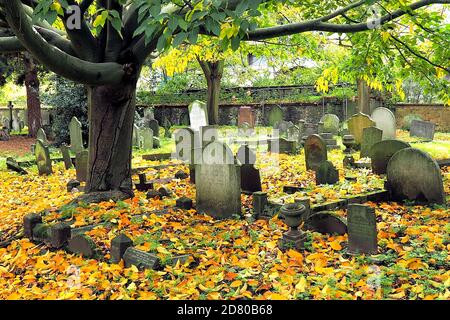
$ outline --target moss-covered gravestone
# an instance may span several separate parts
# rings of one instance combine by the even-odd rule
[[[373,145],[382,140],[383,131],[375,127],[369,127],[363,129],[363,135],[361,145],[360,158],[368,157],[370,153],[370,151]]]
[[[44,128],[40,128],[37,133],[36,138],[42,141],[46,146],[48,145],[48,141],[47,136],[44,130],[42,129]]]
[[[338,134],[340,123],[340,121],[338,117],[334,114],[325,114],[320,120],[323,124],[323,132],[326,133],[331,133],[335,135]]]
[[[154,133],[152,129],[150,128],[144,128],[140,129],[140,137],[141,145],[142,149],[147,150],[152,150],[154,145],[153,136]]]
[[[322,162],[327,160],[327,149],[325,141],[319,135],[313,134],[306,139],[304,147],[305,152],[306,170],[312,170],[316,171],[318,169]]]
[[[283,110],[278,106],[274,106],[270,109],[268,117],[269,126],[274,127],[276,123],[277,123],[283,120]]]
[[[350,204],[348,207],[347,217],[348,247],[349,252],[359,254],[376,254],[378,250],[377,241],[377,231],[375,210],[369,206],[357,204]]]
[[[91,258],[96,254],[97,248],[97,247],[95,243],[89,236],[82,234],[78,234],[71,238],[68,242],[68,249],[71,253],[80,254],[84,257],[87,258]]]
[[[371,117],[367,115],[362,113],[360,113],[353,115],[348,121],[348,129],[350,133],[354,136],[356,144],[360,145],[362,141],[363,133],[364,128],[375,126],[376,124],[371,118]]]
[[[374,144],[370,150],[369,155],[371,161],[372,171],[377,174],[386,174],[387,165],[392,156],[397,152],[403,149],[411,147],[408,143],[398,140],[384,140]]]
[[[316,171],[316,183],[317,185],[328,184],[335,184],[339,182],[339,173],[338,171],[330,161],[323,161],[319,166],[317,170]]]
[[[35,153],[37,166],[38,168],[39,175],[48,175],[53,173],[52,166],[52,164],[48,147],[44,144],[42,140],[38,139],[36,142]]]
[[[413,148],[405,148],[395,153],[389,161],[387,168],[387,185],[393,199],[400,200],[408,199],[413,200],[425,201],[429,203],[446,204],[442,175],[438,164],[430,155],[420,150]]]

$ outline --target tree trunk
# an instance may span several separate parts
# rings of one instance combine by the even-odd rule
[[[25,83],[27,98],[27,120],[28,124],[29,136],[35,138],[37,134],[37,131],[41,128],[42,124],[41,108],[40,93],[40,83],[38,78],[38,74],[37,67],[32,56],[27,53],[24,53],[25,77]]]
[[[199,59],[199,63],[204,73],[207,83],[208,90],[207,91],[207,101],[208,119],[210,125],[214,125],[219,123],[219,111],[220,93],[222,76],[223,76],[224,61],[210,62],[206,62]]]
[[[358,82],[358,106],[359,112],[370,115],[371,114],[370,109],[370,89],[367,84],[363,79],[359,79]]]
[[[105,201],[111,199],[120,200],[133,197],[131,174],[132,142],[132,134],[135,110],[136,83],[125,83],[119,86],[102,86],[89,88],[88,93],[89,119],[89,156],[88,179],[84,196],[80,200],[91,202]]]

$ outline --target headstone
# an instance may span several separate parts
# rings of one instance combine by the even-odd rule
[[[65,166],[66,170],[70,169],[73,165],[69,150],[70,150],[68,146],[64,144],[63,143],[60,147],[60,148]]]
[[[411,200],[423,200],[429,203],[445,204],[446,200],[445,195],[442,174],[438,164],[430,155],[420,150],[413,148],[405,148],[395,153],[389,161],[387,168],[387,185],[393,199],[400,200],[406,199]]]
[[[64,222],[58,222],[50,228],[50,243],[53,248],[60,248],[66,244],[71,237],[71,229],[70,225]]]
[[[337,135],[339,131],[340,121],[338,117],[334,114],[325,114],[325,115],[321,117],[320,122],[323,122],[323,132],[326,133],[332,133],[333,135]]]
[[[241,168],[241,190],[245,193],[249,194],[263,190],[262,189],[261,184],[260,171],[253,166],[253,164],[242,164],[240,170]]]
[[[37,133],[36,138],[42,141],[44,145],[48,146],[48,141],[47,136],[44,130],[42,129],[44,128],[40,128]]]
[[[396,139],[396,120],[395,116],[392,111],[386,108],[382,107],[378,107],[373,111],[371,116],[372,120],[376,122],[376,127],[382,130],[383,134],[382,136],[382,140],[392,139]]]
[[[354,136],[356,144],[360,145],[362,141],[362,137],[364,128],[369,128],[367,127],[375,126],[375,122],[367,115],[362,113],[358,113],[358,114],[352,116],[348,121],[348,128],[350,133]]]
[[[157,120],[155,119],[151,119],[148,121],[148,125],[149,127],[152,131],[152,135],[156,137],[159,137],[159,124]]]
[[[423,119],[420,115],[416,114],[408,114],[404,116],[402,120],[402,129],[407,130],[409,131],[411,127],[411,124],[413,120],[423,120]]]
[[[176,200],[176,207],[186,210],[188,210],[192,209],[193,205],[193,203],[192,199],[185,197],[181,197]]]
[[[288,136],[288,132],[289,128],[293,126],[293,123],[289,121],[280,120],[282,121],[278,121],[274,126],[274,129],[278,130],[278,136],[281,137],[287,138]]]
[[[283,110],[278,106],[273,106],[270,110],[269,112],[268,119],[269,126],[274,127],[276,123],[282,121],[283,119]]]
[[[72,192],[73,189],[81,187],[80,186],[80,182],[77,180],[71,179],[73,180],[70,180],[67,184],[67,190],[68,192]]]
[[[160,262],[158,256],[151,253],[136,249],[130,246],[125,252],[123,256],[125,263],[125,267],[129,267],[133,265],[136,266],[139,270],[152,269],[160,269]]]
[[[306,221],[305,225],[306,229],[311,231],[318,232],[322,234],[334,234],[343,235],[347,233],[347,226],[343,220],[332,212],[324,211],[310,215]]]
[[[369,206],[357,204],[349,204],[348,207],[347,218],[348,240],[348,249],[350,253],[365,254],[377,254],[378,249],[377,240],[377,231],[375,210]]]
[[[238,124],[239,128],[243,123],[248,123],[250,128],[254,128],[255,124],[255,114],[252,108],[247,106],[244,106],[239,108],[238,120]]]
[[[307,136],[314,134],[318,134],[319,132],[318,128],[318,124],[311,123],[307,123],[307,121],[304,125],[304,129],[303,136],[309,137]]]
[[[299,143],[301,142],[301,134],[300,130],[298,126],[292,125],[294,126],[289,127],[287,131],[287,139],[290,140],[295,141]]]
[[[371,164],[373,173],[378,174],[385,174],[387,167],[389,161],[394,154],[398,151],[410,147],[408,143],[398,140],[385,140],[374,144],[370,150],[369,155],[371,159]]]
[[[319,135],[323,138],[327,146],[327,149],[339,149],[339,147],[337,143],[337,140],[333,138],[333,134],[331,133],[320,133]]]
[[[293,154],[296,152],[298,145],[297,141],[289,140],[288,140],[284,138],[277,138],[273,139],[269,139],[267,140],[268,144],[268,151],[273,153],[288,154]]]
[[[9,132],[8,134],[8,129],[1,129],[0,127],[0,141],[9,141],[10,137]]]
[[[117,236],[111,240],[111,250],[110,248],[111,262],[114,263],[119,263],[123,257],[127,249],[133,246],[133,241],[128,237],[124,234],[122,232],[121,234]]]
[[[247,145],[242,145],[238,150],[236,157],[238,159],[241,164],[249,164],[254,165],[256,162],[256,155],[254,151]]]
[[[81,182],[87,182],[88,172],[89,158],[89,154],[88,150],[81,150],[83,151],[77,153],[75,158],[76,176],[77,180]]]
[[[434,123],[426,121],[414,120],[411,123],[410,136],[413,137],[418,137],[426,139],[431,141],[434,139],[435,129],[436,125]]]
[[[253,198],[252,200],[253,210],[253,215],[257,218],[261,217],[264,213],[266,207],[268,203],[268,200],[267,193],[263,192],[256,192],[252,194]]]
[[[219,219],[232,217],[235,214],[241,215],[241,178],[240,167],[234,163],[234,157],[229,147],[222,143],[215,141],[208,145],[203,153],[203,164],[195,166],[196,200],[197,211],[204,213]]]
[[[191,128],[195,131],[199,131],[200,127],[207,126],[209,123],[208,118],[207,107],[205,103],[200,101],[195,101],[189,105],[189,113]]]
[[[133,138],[133,147],[140,148],[140,129],[135,123],[133,126],[132,140]]]
[[[82,234],[78,234],[71,238],[68,242],[68,248],[69,252],[77,254],[81,254],[84,258],[91,258],[95,255],[97,247],[95,243],[89,236]]]
[[[53,173],[49,150],[47,146],[44,144],[42,140],[38,139],[36,143],[35,151],[36,161],[38,168],[39,175],[46,175],[51,174]]]
[[[324,140],[318,135],[314,134],[315,135],[311,135],[306,139],[304,147],[305,152],[306,170],[312,170],[317,171],[322,162],[327,160],[327,148]]]
[[[212,126],[202,126],[199,131],[202,144],[201,146],[204,147],[207,145],[211,142],[215,141],[219,141],[219,134],[218,127],[216,126],[210,125]]]
[[[73,117],[70,122],[69,127],[71,150],[75,154],[84,150],[83,140],[82,135],[82,126],[79,120],[75,117]]]
[[[20,166],[14,158],[10,157],[9,156],[6,160],[7,169],[14,171],[21,174],[28,174],[28,172]]]
[[[153,149],[153,130],[150,128],[144,128],[140,129],[140,135],[141,145],[142,149],[146,150],[150,150]]]
[[[193,154],[195,143],[194,138],[195,140],[195,134],[193,130],[189,128],[177,129],[174,133],[175,147],[175,152],[172,156],[172,158],[184,161],[184,162],[189,164],[193,164],[194,158],[193,159],[194,154]]]
[[[154,186],[152,182],[147,182],[146,174],[144,173],[140,173],[139,176],[139,183],[135,183],[135,186],[138,191],[149,191],[147,190],[153,189]]]
[[[33,239],[33,230],[35,226],[41,223],[42,223],[42,216],[36,213],[31,213],[24,216],[23,221],[24,229],[24,233],[25,237],[31,240]]]
[[[369,156],[370,155],[370,151],[373,145],[381,141],[382,137],[383,131],[375,127],[369,127],[363,129],[363,135],[361,145],[360,158],[364,158]]]
[[[316,183],[317,185],[328,184],[335,184],[339,182],[339,173],[338,171],[333,165],[330,161],[323,161],[319,166],[317,170],[316,171]]]

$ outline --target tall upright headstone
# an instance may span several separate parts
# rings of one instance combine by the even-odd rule
[[[189,111],[190,125],[193,130],[198,131],[199,131],[201,126],[207,126],[209,122],[208,119],[207,107],[205,103],[200,101],[193,101],[189,106]]]
[[[175,146],[175,154],[172,155],[172,158],[181,160],[189,164],[194,164],[194,154],[193,154],[195,147],[195,134],[193,130],[189,128],[182,128],[178,129],[174,132]]]
[[[153,149],[153,130],[150,128],[142,128],[141,130],[140,128],[140,133],[141,147],[145,150],[149,150]]]
[[[211,142],[215,141],[219,141],[219,134],[218,127],[213,125],[210,125],[206,126],[202,126],[199,131],[202,145],[202,147],[204,147]]]
[[[363,135],[361,145],[360,158],[368,157],[370,155],[370,151],[373,145],[382,140],[382,137],[383,131],[376,127],[369,127],[363,129]]]
[[[318,135],[314,134],[308,137],[305,142],[304,148],[305,152],[305,156],[306,168],[308,170],[312,170],[317,171],[322,162],[327,160],[327,149],[325,141]]]
[[[140,129],[135,123],[133,126],[133,131],[132,136],[133,142],[132,140],[133,147],[140,148]]]
[[[378,107],[373,111],[371,116],[372,120],[376,122],[376,127],[382,130],[383,134],[382,136],[382,140],[392,139],[396,139],[396,120],[395,116],[392,111],[384,107]]]
[[[348,128],[350,133],[354,136],[356,144],[360,145],[362,141],[362,137],[364,128],[369,128],[367,127],[375,126],[375,122],[367,115],[362,113],[358,113],[358,114],[352,116],[348,121]]]
[[[53,173],[51,160],[49,151],[48,146],[45,145],[42,140],[38,139],[37,138],[35,149],[36,162],[37,164],[39,175],[48,175]]]
[[[87,182],[88,172],[89,158],[89,154],[88,150],[83,149],[83,150],[77,153],[76,156],[75,160],[76,174],[77,180],[81,182]]]
[[[260,174],[259,170],[254,167],[256,160],[256,154],[246,145],[242,145],[239,149],[237,153],[237,158],[241,165],[241,188],[243,192],[251,194],[255,192],[262,191]]]
[[[152,131],[152,135],[156,137],[159,137],[159,131],[160,127],[158,121],[155,119],[152,119],[148,120],[148,125],[149,127]]]
[[[82,126],[79,120],[75,117],[73,117],[70,122],[69,126],[70,140],[71,146],[71,151],[76,154],[84,150],[83,140],[82,135]]]
[[[378,250],[377,239],[377,231],[375,210],[369,206],[357,204],[349,204],[348,207],[347,219],[348,245],[348,252],[360,254],[376,254]]]
[[[70,154],[69,148],[66,144],[62,144],[60,147],[60,148],[65,166],[66,170],[70,169],[73,166],[72,161]]]
[[[240,166],[234,163],[234,157],[228,146],[218,141],[215,141],[207,145],[203,153],[203,163],[195,166],[196,200],[196,207],[198,212],[205,213],[215,218],[222,219],[241,214],[241,179]]]

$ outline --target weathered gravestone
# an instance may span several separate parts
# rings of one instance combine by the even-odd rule
[[[140,129],[135,123],[133,126],[132,141],[132,143],[133,147],[140,148]]]
[[[8,169],[16,172],[22,174],[28,174],[28,172],[19,165],[17,161],[13,158],[12,157],[8,157],[6,160],[6,165]]]
[[[349,204],[348,207],[347,218],[348,240],[348,249],[350,253],[365,254],[377,254],[378,249],[377,242],[377,231],[375,211],[374,209],[365,205],[355,204]]]
[[[156,137],[159,137],[159,129],[160,129],[158,121],[155,119],[151,119],[149,120],[148,121],[148,126],[152,131],[152,135]]]
[[[434,123],[426,121],[414,120],[411,123],[410,136],[413,137],[418,137],[426,139],[431,141],[434,139],[435,129],[436,125]]]
[[[76,156],[75,160],[76,174],[77,180],[81,182],[85,182],[87,181],[88,171],[89,155],[88,150],[81,150],[83,151],[77,153]]]
[[[189,105],[189,114],[191,127],[194,131],[198,131],[202,126],[207,126],[209,122],[208,119],[207,107],[205,103],[200,101],[195,101]]]
[[[323,138],[326,144],[328,150],[329,149],[339,149],[339,147],[337,144],[337,140],[333,138],[333,134],[331,133],[320,133],[319,135]]]
[[[252,108],[247,106],[244,106],[239,108],[238,121],[238,126],[240,127],[242,124],[247,123],[248,123],[250,128],[254,128],[255,124],[255,114]]]
[[[201,146],[204,147],[210,143],[211,142],[215,141],[219,141],[219,134],[218,127],[213,125],[209,125],[207,126],[202,126],[199,131],[202,144]]]
[[[276,138],[272,139],[267,139],[268,145],[268,151],[273,153],[288,154],[293,154],[296,152],[298,145],[297,141],[292,140],[288,140],[284,138]]]
[[[38,139],[36,142],[35,151],[36,161],[38,169],[39,175],[46,175],[51,174],[53,173],[52,169],[52,165],[50,157],[50,155],[48,147],[44,144],[42,140]]]
[[[124,261],[127,268],[133,265],[137,267],[139,270],[150,269],[160,269],[160,261],[158,257],[154,254],[130,247],[125,251],[123,257]]]
[[[304,147],[305,152],[306,170],[312,170],[317,171],[322,162],[327,160],[327,148],[324,140],[318,135],[314,134],[315,135],[311,135],[306,139]]]
[[[119,263],[120,261],[123,257],[127,249],[133,246],[133,241],[128,237],[124,234],[122,233],[111,240],[111,250],[110,248],[111,262],[114,263]]]
[[[399,140],[383,140],[373,145],[369,152],[369,156],[371,159],[371,164],[373,173],[380,174],[385,174],[387,167],[389,161],[394,154],[398,151],[402,149],[408,148],[411,146],[407,143]]]
[[[375,127],[369,127],[363,129],[363,135],[361,144],[360,157],[360,158],[364,158],[369,156],[370,155],[370,151],[373,145],[381,141],[382,137],[383,131]]]
[[[348,129],[350,133],[354,136],[356,144],[360,145],[362,141],[363,132],[364,128],[375,126],[375,122],[367,115],[362,113],[358,113],[358,114],[352,116],[348,121]]]
[[[253,213],[254,217],[257,219],[263,216],[265,212],[265,209],[268,203],[268,198],[267,193],[263,192],[259,191],[261,192],[255,192],[252,197]]]
[[[96,253],[97,247],[95,243],[89,236],[83,234],[79,234],[74,236],[69,240],[68,245],[68,249],[71,253],[80,254],[84,257],[87,258],[92,258]]]
[[[50,144],[48,142],[47,136],[45,132],[42,128],[40,128],[37,133],[36,138],[42,141],[44,145],[48,146],[46,145]]]
[[[194,156],[193,152],[195,147],[195,134],[193,130],[189,128],[183,128],[175,131],[174,134],[175,146],[176,146],[174,155],[172,153],[172,158],[181,160],[189,164],[194,164]]]
[[[254,167],[256,160],[256,155],[248,146],[244,145],[239,148],[237,155],[237,158],[241,164],[241,190],[245,193],[252,193],[256,192],[261,191],[261,181],[260,174],[259,170]]]
[[[347,233],[347,226],[344,220],[339,217],[332,212],[326,211],[315,213],[308,217],[305,223],[305,228],[308,230],[321,233],[322,234],[334,234],[343,235]]]
[[[424,200],[429,203],[446,204],[442,175],[441,171],[436,161],[428,154],[420,150],[413,148],[405,148],[395,153],[389,161],[387,168],[387,185],[393,199],[401,200],[405,199],[412,200]]]
[[[82,126],[79,120],[75,117],[73,117],[70,122],[69,127],[71,150],[75,154],[84,150],[83,140],[82,135]]]
[[[65,166],[66,170],[67,170],[73,167],[72,159],[70,155],[69,147],[65,144],[61,144],[60,148]]]
[[[268,125],[272,127],[274,127],[276,123],[282,121],[283,119],[283,110],[278,106],[273,106],[270,110],[268,116]]]
[[[302,142],[301,141],[301,132],[298,126],[292,125],[294,126],[289,127],[287,131],[287,139],[292,141],[296,141],[298,143]]]
[[[320,122],[324,123],[323,124],[323,132],[326,133],[331,133],[334,135],[338,134],[340,123],[340,121],[338,117],[334,114],[326,114],[321,117]]]
[[[154,145],[153,136],[153,130],[150,128],[141,128],[139,134],[140,134],[141,148],[145,150],[149,150],[153,149],[153,143]]]
[[[195,166],[196,200],[197,211],[202,212],[219,219],[225,218],[229,218],[236,214],[241,214],[241,179],[240,166],[234,163],[234,157],[228,146],[220,142],[216,141],[211,143],[204,149],[203,156],[203,163]]]
[[[294,125],[292,122],[288,121],[281,120],[274,125],[274,129],[277,130],[278,130],[278,136],[287,138],[288,134],[288,130]]]
[[[316,183],[317,185],[328,184],[335,184],[339,182],[339,173],[338,171],[330,161],[322,161],[316,171]]]
[[[386,108],[382,107],[378,107],[373,111],[371,116],[372,120],[376,122],[376,127],[383,131],[382,140],[392,139],[396,139],[396,120],[395,116],[392,111]]]
[[[306,122],[304,125],[303,137],[304,136],[308,137],[310,135],[314,134],[318,134],[319,132],[318,124],[310,123]]]

